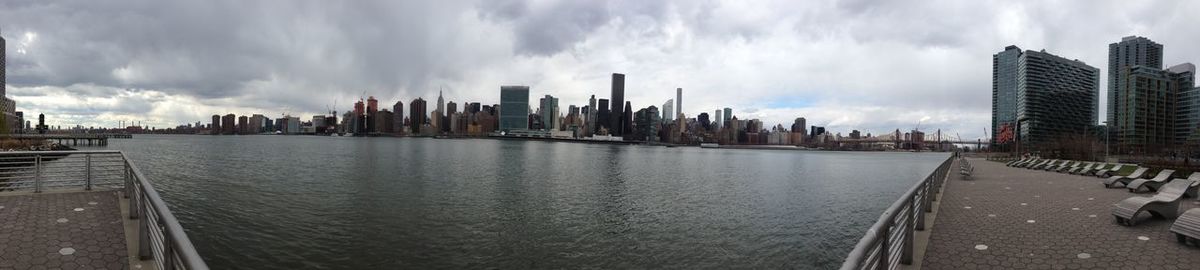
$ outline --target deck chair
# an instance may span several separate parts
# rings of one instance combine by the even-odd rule
[[[1095,175],[1100,178],[1106,178],[1116,176],[1118,172],[1126,166],[1130,166],[1125,164],[1114,164],[1114,165],[1102,170],[1097,170]]]
[[[1153,216],[1168,219],[1178,216],[1178,212],[1180,201],[1186,189],[1196,181],[1186,179],[1182,179],[1165,184],[1158,193],[1150,197],[1142,197],[1140,196],[1128,198],[1114,205],[1113,214],[1118,224],[1129,226],[1135,225],[1136,221],[1136,216],[1143,211],[1150,212]]]
[[[1014,165],[1013,167],[1027,167],[1037,162],[1041,162],[1042,160],[1043,159],[1035,158],[1031,158],[1025,161]]]
[[[1176,171],[1165,169],[1161,171],[1154,177],[1150,179],[1135,179],[1129,182],[1126,186],[1130,192],[1139,192],[1144,188],[1148,191],[1155,191],[1170,179],[1171,179],[1172,174]]]
[[[1097,171],[1102,170],[1107,168],[1107,166],[1112,166],[1111,164],[1100,162],[1096,162],[1092,167],[1076,172],[1077,175],[1095,175]]]
[[[1194,243],[1200,247],[1200,208],[1195,208],[1185,212],[1177,218],[1169,230],[1176,235],[1178,242],[1187,245],[1189,241]]]
[[[1069,169],[1072,169],[1077,167],[1080,166],[1081,162],[1077,161],[1071,161],[1066,163],[1065,163],[1051,169],[1048,169],[1048,171],[1059,172],[1063,172]]]
[[[1067,173],[1074,175],[1080,174],[1082,172],[1088,171],[1090,170],[1098,164],[1095,162],[1089,162],[1083,166],[1073,169],[1067,171]]]
[[[1115,188],[1117,183],[1127,186],[1129,182],[1142,177],[1150,168],[1140,167],[1133,172],[1126,176],[1122,176],[1118,175],[1109,177],[1104,183],[1106,188]]]
[[[1031,167],[1029,167],[1029,169],[1033,169],[1035,170],[1040,169],[1043,167],[1051,165],[1056,163],[1059,161],[1056,159],[1051,159],[1053,160],[1048,160],[1044,162],[1042,162]]]
[[[1006,163],[1005,165],[1011,167],[1015,165],[1026,161],[1030,159],[1031,158],[1025,157],[1027,158],[1024,158],[1007,162]]]

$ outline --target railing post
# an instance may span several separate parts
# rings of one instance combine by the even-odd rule
[[[139,238],[138,242],[139,254],[139,259],[146,260],[152,258],[151,248],[151,243],[149,231],[151,229],[147,215],[147,210],[144,203],[141,202],[145,200],[145,196],[144,192],[139,192],[135,198],[140,203],[137,211],[141,212],[141,217],[139,221]],[[166,238],[166,234],[162,237]]]
[[[123,168],[123,175],[124,185],[125,191],[124,198],[129,199],[133,191],[133,184],[131,176],[130,169],[128,162],[129,161],[125,161]],[[124,159],[123,155],[121,159]]]
[[[161,255],[163,260],[163,264],[164,270],[175,270],[175,256],[172,255],[174,252],[173,248],[174,244],[170,236],[169,235],[171,231],[167,226],[157,226],[163,228],[163,241],[162,246],[163,250]]]
[[[912,206],[914,210],[916,221],[914,225],[914,229],[923,231],[925,228],[925,216],[927,212],[931,212],[932,208],[929,203],[930,191],[930,183],[926,182],[923,188],[921,188],[923,197],[919,200],[912,200]],[[920,204],[919,208],[917,204]]]
[[[42,189],[41,164],[41,155],[35,155],[35,176],[34,181],[35,189],[35,193],[40,193]]]
[[[915,198],[909,196],[907,204],[910,208],[908,212],[904,217],[904,221],[906,225],[904,228],[902,238],[901,240],[903,245],[901,251],[900,263],[906,265],[911,265],[913,260],[913,236],[914,232],[913,228],[914,222],[914,216],[924,216],[923,212],[918,210],[915,205]]]
[[[889,250],[892,243],[890,243],[889,239],[890,233],[890,229],[893,225],[894,218],[889,218],[879,233],[880,245],[880,254],[879,261],[876,267],[879,270],[889,270],[890,258]]]
[[[92,154],[85,154],[85,190],[92,191],[92,164],[91,160]]]
[[[924,188],[925,192],[923,200],[926,206],[923,211],[926,213],[930,213],[933,211],[932,207],[928,207],[936,198],[937,188],[938,184],[934,182],[934,179],[926,179],[926,187]],[[934,177],[933,175],[929,177]]]

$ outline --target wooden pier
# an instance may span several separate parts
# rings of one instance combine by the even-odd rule
[[[103,134],[6,134],[0,135],[0,139],[12,139],[24,141],[49,140],[54,141],[61,145],[80,146],[106,146],[110,137],[110,136]]]

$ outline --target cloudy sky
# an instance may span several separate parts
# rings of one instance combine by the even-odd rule
[[[530,85],[532,96],[555,95],[562,104],[585,104],[590,95],[608,99],[610,73],[626,73],[626,97],[635,108],[664,104],[678,86],[684,89],[684,112],[690,116],[730,106],[739,118],[759,118],[770,124],[791,122],[796,116],[843,133],[853,129],[876,133],[911,128],[923,117],[922,129],[940,129],[967,139],[981,137],[990,123],[991,56],[1008,44],[1079,59],[1106,72],[1107,45],[1127,35],[1142,35],[1164,44],[1166,65],[1200,61],[1199,1],[717,1],[695,0],[671,1],[626,0],[612,1],[253,1],[231,0],[179,1],[148,0],[78,1],[0,0],[0,34],[7,40],[8,94],[26,114],[46,113],[52,125],[116,126],[119,120],[135,120],[162,127],[207,120],[214,114],[314,115],[330,109],[345,111],[361,96],[374,95],[384,104],[421,97],[432,101],[443,88],[447,101],[498,103],[500,85]]]

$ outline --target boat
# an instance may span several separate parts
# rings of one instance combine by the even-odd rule
[[[702,148],[720,148],[719,144],[715,143],[701,143],[700,146]]]

